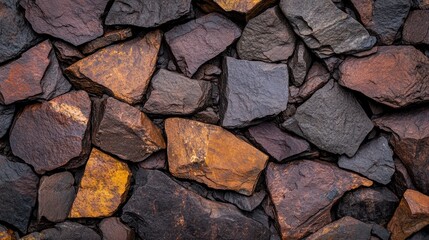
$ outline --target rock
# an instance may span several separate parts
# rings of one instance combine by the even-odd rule
[[[192,119],[198,121],[206,123],[211,124],[217,125],[220,119],[218,113],[212,108],[210,107],[193,115]]]
[[[107,15],[105,22],[108,25],[130,25],[139,27],[150,28],[156,27],[173,20],[189,15],[192,11],[191,0],[168,1],[148,0],[150,1],[128,0],[115,0]]]
[[[21,113],[16,118],[10,134],[10,143],[13,154],[33,166],[36,172],[40,174],[62,167],[69,168],[74,168],[83,165],[89,150],[90,141],[89,126],[91,107],[91,102],[87,94],[83,91],[75,91],[60,96],[46,102],[27,105]]]
[[[402,34],[403,40],[405,43],[414,44],[425,44],[429,45],[429,10],[415,10],[411,11],[405,23]]]
[[[248,196],[252,194],[261,172],[265,167],[269,157],[249,144],[238,138],[229,132],[216,125],[205,124],[200,122],[178,118],[170,118],[165,121],[165,128],[168,141],[167,148],[169,168],[172,175],[179,178],[184,178],[193,180],[203,183],[212,188],[224,190],[232,190]]]
[[[15,232],[12,230],[5,227],[1,225],[0,226],[0,239],[5,240],[15,240],[19,239],[19,235]]]
[[[240,37],[241,31],[239,27],[222,15],[216,13],[212,13],[190,21],[182,25],[176,26],[164,34],[167,42],[170,47],[180,69],[186,76],[191,77],[202,64],[215,57],[222,52],[238,38]],[[194,49],[191,51],[188,49]]]
[[[322,228],[318,231],[306,238],[306,240],[325,240],[329,239],[342,240],[352,239],[357,240],[369,240],[371,236],[372,225],[364,223],[351,217],[347,216],[329,224]]]
[[[145,169],[153,169],[151,170],[158,169],[166,169],[167,167],[166,163],[167,161],[167,155],[165,151],[161,151],[154,153],[146,159],[143,161],[139,163],[139,167]]]
[[[219,66],[213,64],[207,63],[201,66],[193,76],[193,79],[203,80],[212,81],[218,81],[218,77],[222,72],[222,71]]]
[[[273,64],[256,61],[238,60],[227,56],[224,63],[224,76],[222,80],[221,91],[221,102],[220,109],[222,122],[222,126],[229,128],[245,127],[254,123],[254,121],[268,116],[274,116],[287,109],[288,95],[288,72],[286,64]]]
[[[393,152],[390,148],[387,139],[384,137],[378,137],[361,146],[354,156],[350,158],[346,156],[340,156],[338,163],[339,167],[353,171],[359,173],[364,176],[370,179],[378,182],[382,184],[388,184],[391,180],[391,178],[395,171],[395,167],[393,159]]]
[[[136,179],[136,189],[131,197],[123,208],[123,213],[121,217],[124,222],[136,230],[140,237],[146,239],[208,239],[212,238],[227,239],[269,239],[269,230],[258,222],[246,217],[236,208],[229,204],[225,204],[208,200],[195,193],[184,188],[161,172],[157,171],[143,170],[139,170]]]
[[[429,238],[429,227],[425,227],[425,228],[419,231],[408,238],[408,240],[425,240]]]
[[[429,76],[427,73],[429,70],[429,60],[423,53],[411,46],[380,46],[378,52],[370,56],[363,58],[348,57],[339,68],[341,76],[339,83],[344,86],[353,90],[358,91],[378,102],[394,108],[404,107],[411,104],[429,100]]]
[[[104,33],[103,36],[102,36],[87,43],[81,47],[82,53],[87,54],[85,55],[93,53],[99,49],[107,46],[112,44],[116,42],[123,41],[133,36],[132,29],[130,28],[125,28],[121,29],[113,29]]]
[[[73,240],[101,240],[101,238],[95,231],[90,228],[75,222],[66,221],[66,222],[56,224],[54,228],[45,229],[40,233],[41,239],[52,240],[56,239]]]
[[[237,52],[241,59],[250,60],[256,60],[270,62],[274,62],[286,60],[293,54],[295,46],[295,35],[291,27],[278,7],[274,7],[266,10],[266,11],[249,21],[243,31],[242,35],[237,44]]]
[[[210,95],[210,90],[211,86],[210,82],[192,79],[188,78],[177,73],[162,69],[160,69],[154,76],[151,81],[150,90],[148,94],[148,99],[144,105],[143,111],[153,114],[174,115],[184,115],[191,114],[201,109],[206,103]]]
[[[20,232],[25,234],[27,231],[27,227],[34,207],[35,207],[37,195],[37,187],[39,180],[37,176],[28,165],[21,163],[9,161],[6,157],[0,155],[0,206],[2,206],[2,210],[0,212],[0,221],[3,221],[17,228]]]
[[[416,188],[406,168],[401,161],[397,158],[394,159],[395,167],[395,172],[393,176],[392,181],[390,186],[397,196],[402,196],[407,189],[411,189],[416,190]]]
[[[300,87],[294,94],[292,92],[293,86],[289,87],[290,92],[289,103],[301,103],[306,100],[316,91],[324,86],[328,82],[330,78],[330,74],[325,67],[323,67],[320,63],[316,62],[311,66],[305,81]]]
[[[386,225],[392,216],[399,201],[396,195],[385,187],[378,187],[376,188],[360,188],[352,192],[346,193],[340,201],[336,213],[337,217],[341,218],[346,216],[350,216],[361,221],[369,223],[376,223],[382,225]]]
[[[112,98],[108,97],[100,100],[99,109],[98,113],[94,119],[93,126],[93,144],[101,149],[114,155],[122,159],[134,162],[138,162],[143,160],[153,153],[166,147],[161,130],[142,112],[136,108]]]
[[[106,218],[101,221],[99,225],[100,230],[102,231],[103,239],[104,240],[131,240],[135,239],[134,236],[134,231],[127,226],[120,222],[120,219],[115,217],[110,217],[112,218]]]
[[[297,122],[298,126],[305,138],[321,149],[330,152],[338,154],[345,154],[350,157],[354,155],[367,134],[371,131],[373,125],[351,92],[346,91],[331,80],[322,88],[313,94],[311,98],[305,102],[298,108],[294,118]]]
[[[38,192],[38,220],[40,221],[43,216],[48,220],[52,222],[62,222],[66,219],[68,215],[76,195],[74,185],[74,179],[73,175],[69,172],[62,172],[47,176],[43,176],[40,181],[40,186]]]
[[[19,2],[25,10],[25,18],[29,21],[36,32],[42,34],[48,34],[54,37],[62,39],[76,46],[92,40],[102,35],[103,33],[103,29],[101,17],[108,3],[108,0],[84,0],[74,1],[62,0],[58,1],[46,0],[42,1],[30,0],[23,0]]]
[[[10,127],[12,123],[15,112],[15,105],[10,105],[4,106],[6,105],[0,105],[0,138],[4,137],[9,130]]]
[[[213,194],[214,199],[233,204],[239,208],[239,209],[250,212],[252,211],[260,205],[264,199],[267,193],[263,190],[261,190],[256,192],[250,196],[245,196],[238,193],[227,191],[228,192],[215,191]]]
[[[280,226],[280,231],[283,239],[299,239],[316,231],[332,221],[330,211],[333,204],[346,192],[357,188],[361,186],[372,186],[372,181],[353,173],[342,170],[333,164],[317,161],[301,160],[285,164],[279,164],[269,163],[266,173],[266,181],[269,192],[277,213],[277,220]]]
[[[429,9],[429,0],[413,0],[414,4],[415,2],[416,7],[418,7],[420,9]]]
[[[101,95],[104,93],[131,104],[135,104],[141,102],[155,68],[156,61],[161,42],[161,34],[158,30],[148,33],[144,37],[140,37],[124,42],[106,47],[68,67],[65,72],[75,87],[82,89],[92,94]]]
[[[56,51],[58,58],[59,61],[67,65],[67,66],[71,65],[76,62],[85,57],[77,48],[70,44],[66,42],[59,40],[53,41],[53,45]]]
[[[84,174],[80,183],[76,198],[71,209],[69,217],[73,218],[94,217],[107,217],[112,215],[125,200],[131,181],[131,171],[126,164],[94,148],[93,148],[90,156],[85,168]]]
[[[255,16],[260,12],[272,5],[277,1],[273,0],[239,0],[235,1],[213,0],[204,0],[206,1],[201,1],[207,4],[200,5],[204,10],[209,12],[214,11],[223,11],[228,13],[232,13],[242,15],[244,15],[246,19],[250,19]]]
[[[310,53],[307,49],[305,45],[300,41],[298,41],[294,52],[292,57],[289,61],[288,64],[290,68],[291,81],[293,85],[298,86],[298,87],[302,85],[311,66],[312,62],[311,54]]]
[[[278,128],[275,123],[269,122],[265,122],[263,123],[252,127],[248,129],[250,135],[254,140],[258,144],[262,147],[262,149],[278,161],[281,161],[289,157],[291,157],[306,151],[310,150],[310,146],[308,142],[303,139],[296,137],[285,132]]]
[[[280,7],[283,12],[293,27],[296,33],[301,37],[308,47],[312,49],[317,55],[323,58],[336,54],[344,54],[358,52],[370,49],[375,44],[376,39],[370,36],[366,29],[358,22],[348,15],[336,7],[334,3],[330,0],[323,0],[315,2],[311,0],[280,0]]]
[[[405,239],[429,224],[429,196],[423,194],[419,192],[410,189],[405,192],[403,197],[393,216],[388,225],[388,229],[391,233],[391,239],[396,240]]]

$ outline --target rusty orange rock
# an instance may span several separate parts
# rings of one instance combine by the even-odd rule
[[[176,177],[190,179],[203,183],[215,189],[231,190],[236,191],[245,195],[251,195],[253,192],[258,179],[268,160],[268,156],[244,141],[238,138],[231,133],[218,126],[203,123],[196,121],[178,118],[171,118],[166,120],[165,126],[168,142],[167,146],[169,169],[172,174]]]
[[[273,4],[276,0],[205,0],[206,4],[202,5],[205,11],[214,11],[220,9],[227,12],[237,12],[243,14],[245,14],[247,19],[249,19],[268,7]]]
[[[128,166],[124,163],[94,148],[93,149],[85,168],[84,174],[80,183],[76,199],[74,201],[69,217],[73,218],[94,217],[107,217],[112,215],[118,208],[120,204],[124,201],[130,186],[131,176],[132,174]]]

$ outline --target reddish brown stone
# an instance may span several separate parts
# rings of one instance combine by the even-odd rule
[[[204,1],[198,1],[203,10],[208,12],[217,11],[225,11],[223,12],[245,15],[246,19],[250,19],[271,5],[275,3],[275,0],[206,0]]]
[[[359,240],[370,240],[371,235],[372,225],[362,222],[351,217],[346,216],[346,217],[340,219],[325,226],[315,233],[306,238],[306,240],[340,240],[338,239],[344,240],[348,239]]]
[[[429,10],[413,10],[409,15],[405,23],[403,30],[402,36],[404,42],[412,44],[429,44]]]
[[[374,0],[351,0],[351,2],[356,10],[359,16],[360,20],[363,24],[363,25],[367,26],[371,23],[373,11],[374,10],[373,1]]]
[[[85,57],[77,48],[70,44],[66,42],[59,40],[53,42],[53,45],[56,50],[59,61],[66,64],[68,66],[76,62]]]
[[[87,43],[80,48],[83,54],[90,54],[98,50],[99,49],[112,44],[113,43],[120,41],[126,40],[128,38],[132,37],[133,33],[131,28],[126,28],[122,29],[116,29],[110,30],[105,33],[100,37],[92,41]]]
[[[18,233],[17,233],[12,230],[5,227],[1,225],[0,226],[0,239],[3,240],[16,240],[20,239]]]
[[[392,186],[391,184],[392,189],[396,194],[398,196],[402,196],[407,189],[409,189],[416,190],[416,189],[412,180],[406,168],[401,161],[397,158],[394,159],[395,167],[395,172],[392,179]]]
[[[143,161],[139,163],[139,167],[145,169],[152,169],[150,170],[159,169],[166,169],[167,165],[167,155],[166,151],[161,151],[154,153],[146,159]]]
[[[100,230],[102,231],[103,239],[104,240],[131,240],[135,239],[134,236],[134,231],[127,226],[120,222],[120,219],[115,217],[110,217],[112,218],[107,218],[102,220],[99,225]]]

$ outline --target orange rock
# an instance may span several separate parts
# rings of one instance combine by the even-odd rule
[[[219,9],[219,8],[227,12],[237,12],[243,14],[245,14],[247,19],[249,19],[268,7],[273,4],[276,0],[206,0],[206,4],[202,5],[203,10],[208,11],[215,11]]]
[[[74,201],[70,214],[70,218],[97,217],[107,217],[112,215],[118,208],[120,204],[124,201],[130,186],[131,176],[132,173],[126,164],[94,148],[93,149],[85,168],[85,170],[78,191],[76,199]]]
[[[178,118],[170,118],[165,121],[165,126],[168,142],[167,146],[169,170],[175,177],[191,179],[205,184],[216,189],[233,190],[246,195],[252,194],[261,172],[265,167],[269,157],[244,141],[238,138],[226,130],[218,126],[203,123],[196,121]]]
[[[404,194],[402,199],[393,216],[388,225],[388,229],[391,233],[391,240],[403,240],[410,236],[414,233],[417,232],[429,224],[429,196],[423,194],[419,192],[414,190],[408,189]]]

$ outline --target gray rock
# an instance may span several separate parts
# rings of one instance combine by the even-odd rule
[[[224,62],[224,72],[221,87],[221,111],[222,126],[229,128],[242,127],[252,124],[255,120],[270,116],[276,115],[283,111],[287,108],[288,96],[288,74],[287,65],[283,64],[273,64],[256,61],[238,60],[227,56]]]
[[[51,228],[43,230],[40,235],[43,240],[56,240],[60,239],[65,240],[101,240],[101,238],[95,231],[90,228],[75,222],[66,222],[56,224],[54,228]]]
[[[288,63],[290,70],[291,80],[292,84],[298,87],[302,85],[306,79],[307,73],[309,70],[311,66],[312,62],[311,54],[310,53],[304,44],[300,41],[299,41],[296,46],[295,50],[292,57]]]
[[[15,112],[15,105],[0,105],[0,138],[4,137],[8,131],[13,121],[13,119]]]
[[[252,211],[261,204],[264,199],[266,195],[266,193],[263,189],[254,193],[250,196],[246,196],[235,192],[229,191],[226,192],[222,191],[214,191],[213,193],[213,197],[217,200],[218,200],[231,203],[235,205],[242,210],[250,212],[251,211]]]

